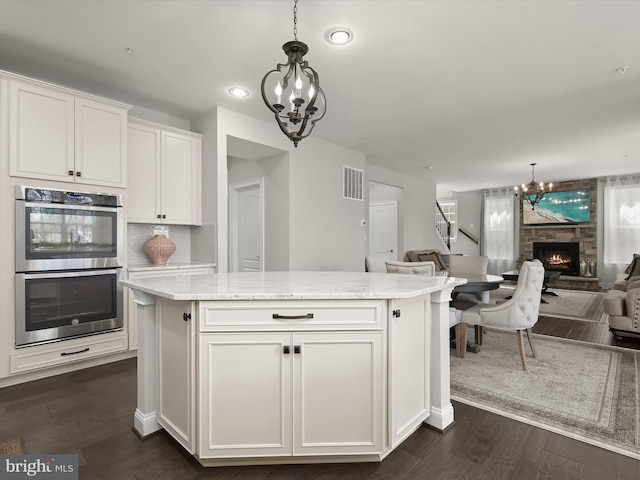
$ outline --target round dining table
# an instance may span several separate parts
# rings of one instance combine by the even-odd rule
[[[494,290],[500,287],[500,284],[504,282],[504,278],[502,276],[487,274],[478,274],[458,272],[459,273],[451,272],[449,274],[450,277],[463,278],[467,279],[467,283],[462,285],[456,286],[453,291],[452,296],[455,300],[455,296],[460,293],[473,293]]]

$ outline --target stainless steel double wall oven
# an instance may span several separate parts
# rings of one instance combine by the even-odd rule
[[[20,347],[109,331],[123,329],[123,311],[122,288],[119,284],[124,254],[124,220],[120,195],[69,191],[16,186],[15,219],[16,240],[15,247],[16,334],[15,345]]]

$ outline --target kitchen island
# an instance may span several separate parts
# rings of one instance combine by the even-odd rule
[[[134,417],[134,430],[142,437],[164,428],[205,466],[284,463],[380,461],[423,423],[443,432],[454,419],[449,392],[449,301],[453,287],[466,283],[464,279],[410,275],[340,272],[268,272],[262,273],[199,274],[125,280],[121,283],[133,290],[138,310],[138,405]]]

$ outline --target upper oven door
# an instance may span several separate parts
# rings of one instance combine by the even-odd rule
[[[16,272],[43,271],[75,269],[110,268],[122,266],[123,238],[122,208],[39,203],[20,200],[16,200]]]

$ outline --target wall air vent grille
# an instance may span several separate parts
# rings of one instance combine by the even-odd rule
[[[343,198],[362,201],[363,199],[363,170],[356,169],[348,166],[343,166]]]

